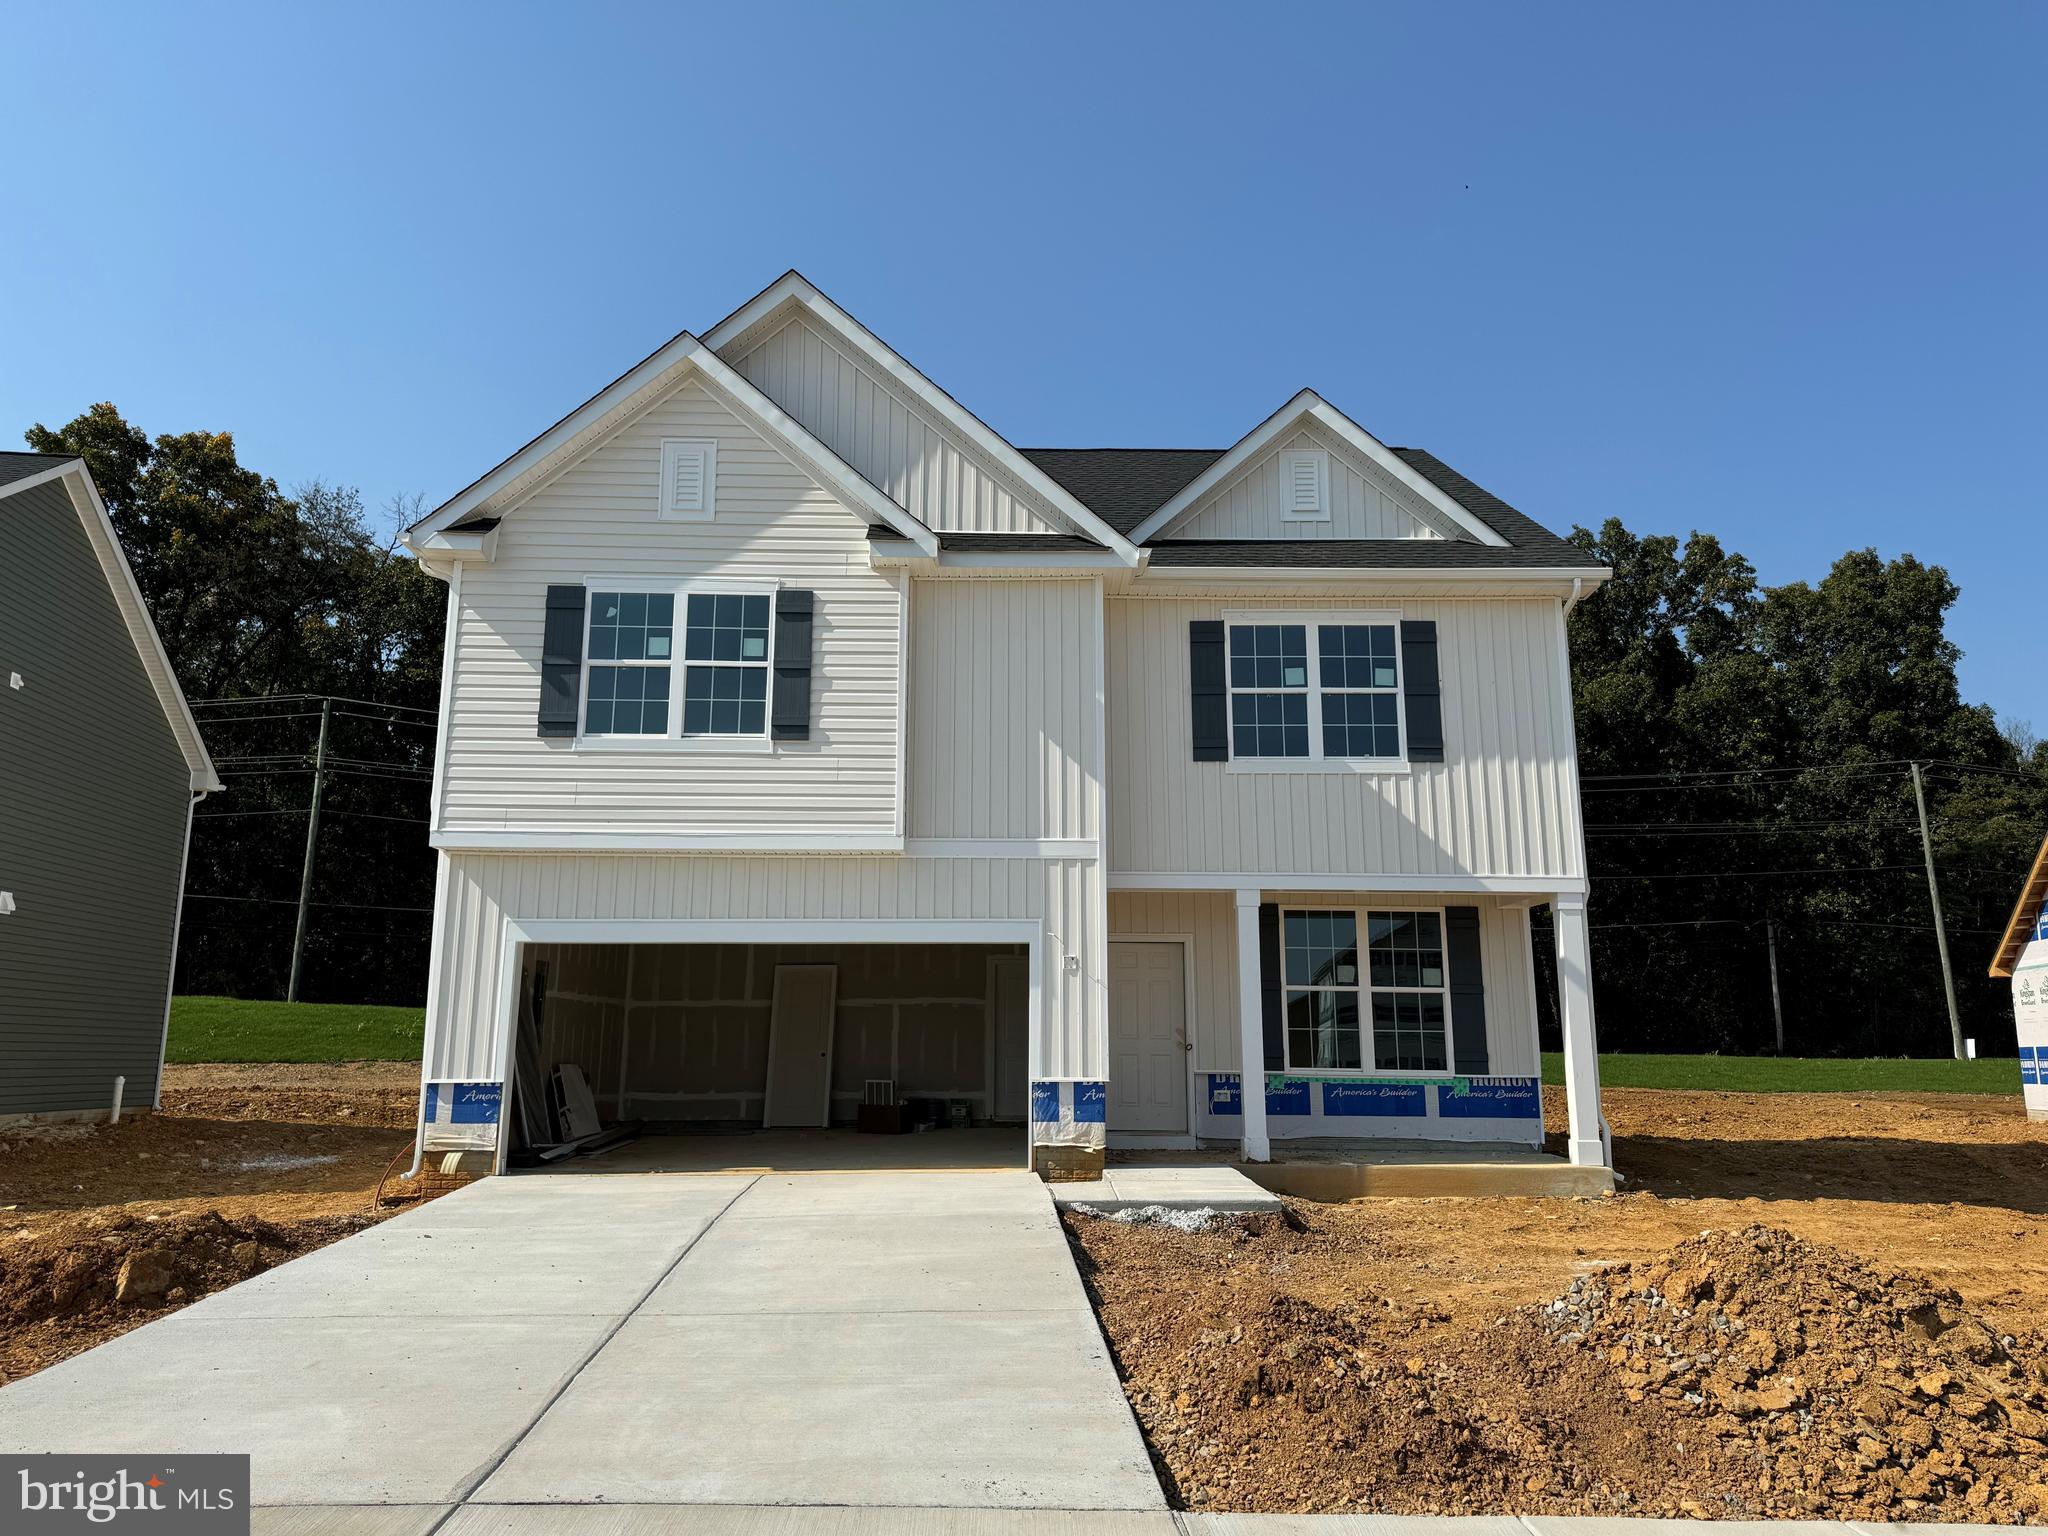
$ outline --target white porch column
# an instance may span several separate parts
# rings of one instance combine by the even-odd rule
[[[1271,1161],[1270,1143],[1267,1130],[1259,925],[1260,892],[1254,888],[1235,891],[1241,1063],[1242,1158],[1246,1161]]]
[[[1568,1118],[1568,1153],[1574,1166],[1605,1166],[1597,1060],[1597,1040],[1590,969],[1589,940],[1584,896],[1559,896],[1553,900]]]

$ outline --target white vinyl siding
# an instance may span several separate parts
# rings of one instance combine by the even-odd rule
[[[928,416],[860,359],[801,314],[726,362],[910,513],[934,529],[956,532],[1067,534],[1075,531],[1065,520],[944,425]]]
[[[1100,825],[1103,751],[1095,686],[1099,671],[1096,584],[1091,580],[918,581],[913,588],[909,827],[911,838],[988,839],[1094,839]]]
[[[694,383],[685,382],[504,516],[494,562],[473,564],[463,572],[447,730],[443,831],[592,834],[615,831],[693,836],[893,834],[898,826],[900,611],[896,578],[867,566],[866,524]],[[767,591],[779,585],[815,593],[811,739],[753,744],[754,755],[675,751],[658,742],[641,751],[609,751],[535,736],[546,588],[562,582],[613,591]],[[662,440],[681,436],[717,442],[717,518],[712,522],[674,523],[658,516]],[[680,670],[685,610],[678,597],[673,647]]]
[[[1242,598],[1112,598],[1108,605],[1109,844],[1112,870],[1131,873],[1242,872],[1579,877],[1583,866],[1559,603],[1555,598],[1365,600],[1437,624],[1446,760],[1397,774],[1272,774],[1227,771],[1234,765],[1192,762],[1189,710],[1189,622],[1258,606],[1298,612],[1305,604],[1298,594],[1257,603]],[[1363,600],[1338,597],[1332,608],[1360,607]]]
[[[1192,980],[1188,1006],[1194,1071],[1236,1073],[1242,1069],[1242,1052],[1237,1016],[1235,899],[1231,891],[1165,892],[1111,890],[1109,894],[1110,942],[1161,935],[1189,936]],[[1474,905],[1479,911],[1490,1076],[1535,1076],[1539,1070],[1534,980],[1527,913],[1484,896],[1266,891],[1265,899],[1291,908],[1398,910]]]
[[[1157,537],[1164,539],[1307,539],[1326,540],[1437,539],[1460,536],[1456,528],[1381,471],[1334,447],[1326,438],[1305,427],[1287,437],[1229,481],[1209,492]],[[1322,513],[1299,511],[1297,498],[1309,493],[1299,475],[1304,464],[1321,478]]]
[[[943,920],[1029,919],[1040,923],[1041,1027],[1031,1077],[1103,1079],[1107,1075],[1105,906],[1098,867],[1088,860],[863,856],[754,858],[682,855],[445,854],[435,945],[434,1010],[425,1051],[429,1078],[496,1080],[501,1062],[499,977],[506,920],[735,920],[735,942],[751,941],[744,924],[782,919]]]

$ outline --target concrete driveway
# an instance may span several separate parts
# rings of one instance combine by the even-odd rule
[[[239,1285],[0,1391],[0,1452],[252,1452],[254,1504],[280,1508],[258,1528],[424,1534],[465,1504],[506,1530],[528,1519],[507,1506],[535,1506],[533,1530],[552,1529],[571,1505],[915,1507],[1163,1511],[1165,1504],[1042,1183],[1023,1171],[735,1176],[516,1177],[488,1180]]]

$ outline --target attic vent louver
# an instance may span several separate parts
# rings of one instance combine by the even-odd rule
[[[1300,452],[1287,455],[1285,463],[1285,517],[1298,520],[1325,520],[1329,515],[1327,493],[1328,465],[1327,455],[1320,452]]]
[[[716,440],[702,439],[663,439],[662,454],[660,515],[665,519],[708,520],[714,515]]]

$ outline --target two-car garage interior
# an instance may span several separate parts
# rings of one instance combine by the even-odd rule
[[[730,1167],[1019,1167],[1028,1163],[1030,956],[1024,943],[592,943],[524,943],[510,1064],[512,1163],[585,1171],[713,1171]]]

